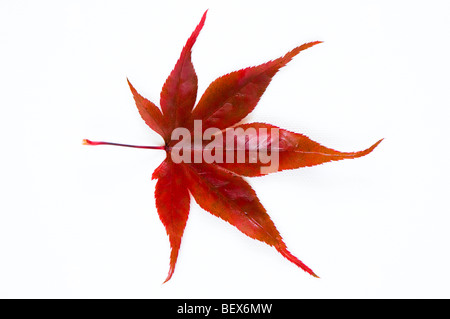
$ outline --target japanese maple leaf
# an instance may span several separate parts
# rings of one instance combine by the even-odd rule
[[[171,248],[169,272],[165,282],[172,278],[189,212],[191,195],[203,209],[233,225],[246,235],[274,247],[279,253],[312,276],[318,277],[310,268],[288,251],[287,246],[252,188],[241,176],[259,176],[278,171],[316,165],[327,162],[360,157],[369,154],[381,141],[360,152],[341,152],[325,147],[301,134],[295,133],[264,123],[237,124],[254,109],[274,75],[294,57],[302,51],[322,42],[311,42],[298,46],[281,57],[260,65],[239,70],[220,77],[211,83],[195,106],[197,94],[197,76],[191,60],[191,50],[204,24],[206,16],[205,11],[200,22],[187,41],[175,66],[163,86],[160,98],[161,109],[138,93],[128,80],[128,82],[139,112],[146,124],[164,139],[164,146],[141,146],[84,140],[87,145],[115,145],[165,150],[166,158],[154,172],[152,178],[157,180],[155,192],[156,208],[168,234]],[[277,165],[270,165],[258,152],[269,149],[271,155],[277,155]],[[245,131],[244,135],[232,135],[232,140],[219,139],[220,134],[228,132],[231,128],[235,131]],[[207,153],[217,161],[195,161]],[[180,137],[189,133],[190,137],[181,144]],[[184,160],[175,159],[174,154],[180,155]],[[174,138],[176,132],[183,132]]]

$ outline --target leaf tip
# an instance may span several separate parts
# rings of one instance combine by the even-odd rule
[[[384,139],[383,137],[382,139],[381,139],[372,145],[372,146],[365,150],[361,152],[362,156],[366,155],[372,152]]]
[[[134,95],[135,90],[136,91],[131,83],[128,78],[127,76],[126,80],[127,78],[127,82],[130,88]]]
[[[289,252],[284,244],[283,244],[276,246],[276,249],[287,259],[306,272],[312,276],[316,278],[319,278],[312,270],[296,257]]]
[[[173,256],[173,251],[172,251],[170,263],[170,266],[168,274],[166,278],[162,284],[164,284],[170,280],[171,279],[175,269],[175,266],[176,262],[176,257],[174,257]]]
[[[323,41],[311,41],[313,42],[306,43],[302,46],[306,46],[303,48],[306,49],[316,45],[319,44],[323,43]]]
[[[162,284],[164,284],[168,282],[171,278],[173,274],[173,269],[171,268],[169,272],[169,273],[166,278]]]

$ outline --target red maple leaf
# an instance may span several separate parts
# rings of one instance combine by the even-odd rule
[[[152,178],[157,179],[155,197],[158,214],[167,231],[171,247],[169,272],[165,282],[171,278],[174,271],[183,233],[187,222],[190,206],[190,195],[205,210],[231,224],[248,236],[272,246],[286,258],[311,275],[317,277],[315,273],[301,261],[289,252],[278,231],[252,188],[241,176],[259,176],[278,171],[316,165],[331,161],[361,157],[370,153],[381,141],[360,152],[341,152],[325,147],[301,134],[295,133],[264,123],[237,124],[253,110],[275,74],[300,52],[322,42],[318,41],[304,44],[295,48],[279,58],[260,65],[239,70],[225,75],[212,82],[194,108],[197,95],[197,78],[191,59],[191,50],[207,17],[205,12],[200,22],[186,43],[176,64],[162,88],[160,102],[161,109],[138,93],[128,81],[139,112],[146,124],[164,138],[164,146],[141,146],[84,140],[85,145],[114,145],[165,150],[166,158],[154,172]]]

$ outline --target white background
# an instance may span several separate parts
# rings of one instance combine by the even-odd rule
[[[421,298],[450,298],[449,215],[449,139],[450,1],[64,1],[0,1],[0,130],[2,155],[0,169],[0,298]],[[144,96],[158,104],[160,89],[175,63],[184,44],[207,8],[208,17],[192,53],[198,77],[200,95],[214,78],[231,71],[279,57],[297,45],[318,39],[325,42],[300,54],[277,74],[248,121],[263,121],[308,135],[315,141],[344,152],[364,149],[381,138],[386,138],[373,153],[364,158],[333,163],[249,179],[291,250],[320,276],[319,280],[306,274],[265,244],[250,239],[228,224],[206,213],[193,202],[173,280],[163,285],[169,265],[169,242],[155,209],[151,173],[165,157],[163,151],[81,146],[82,138],[145,145],[160,145],[162,141],[140,118],[126,82],[126,76]]]

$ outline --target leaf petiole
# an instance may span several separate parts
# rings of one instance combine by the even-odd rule
[[[91,141],[87,139],[83,139],[82,144],[85,145],[90,145],[94,146],[99,145],[109,145],[118,146],[135,148],[148,149],[164,150],[166,149],[165,146],[141,146],[125,144],[117,143],[106,142],[96,141]]]

